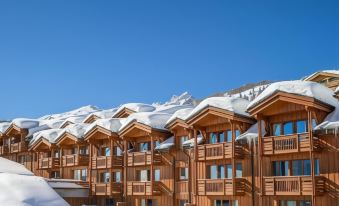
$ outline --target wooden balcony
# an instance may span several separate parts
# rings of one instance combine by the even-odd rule
[[[208,196],[219,195],[244,195],[245,191],[245,182],[243,178],[237,178],[233,179],[201,179],[197,180],[198,188],[198,195],[204,195]],[[235,187],[232,186],[235,184]]]
[[[123,185],[124,184],[115,182],[113,183],[94,183],[91,185],[91,189],[92,195],[103,195],[101,196],[121,195],[123,190]]]
[[[96,157],[92,157],[92,169],[108,169],[114,167],[121,167],[122,165],[122,156],[112,156],[114,157],[106,156],[98,156]]]
[[[155,181],[153,182],[153,186],[151,181],[144,182],[138,181],[131,181],[127,182],[127,195],[136,196],[156,195],[161,195],[161,192],[159,184],[160,184],[159,182]]]
[[[265,155],[286,154],[292,153],[305,152],[310,151],[309,133],[299,133],[301,134],[296,134],[281,136],[262,137],[263,153]],[[318,148],[318,139],[313,138],[315,150],[316,149]]]
[[[4,155],[8,153],[9,152],[9,148],[6,144],[6,146],[0,146],[0,155]]]
[[[74,154],[72,155],[66,155],[62,156],[62,165],[63,167],[76,166],[88,166],[89,162],[89,156],[87,155],[82,155]]]
[[[295,195],[295,196],[306,195],[312,195],[312,177],[310,176],[279,176],[274,177],[263,177],[264,191],[264,195],[282,195],[280,196],[286,195],[290,196]],[[325,191],[325,179],[321,176],[316,176],[315,179],[315,183],[316,195],[322,195]]]
[[[39,160],[39,169],[50,169],[59,168],[60,166],[60,159],[58,158],[52,157],[48,157],[50,158],[43,158]]]
[[[152,161],[151,162],[152,156],[151,151],[146,151],[148,152],[134,152],[128,153],[128,166],[140,166],[151,165]],[[154,152],[153,164],[158,164],[162,162],[162,159],[161,154]]]
[[[232,158],[232,143],[230,142],[222,142],[224,143],[209,144],[199,145],[198,148],[198,160],[200,161],[213,160],[221,159]],[[237,144],[235,144],[235,157],[240,159],[243,155],[243,150],[241,146]]]
[[[25,142],[17,142],[19,143],[14,143],[10,145],[10,153],[24,152],[27,151],[27,146]]]

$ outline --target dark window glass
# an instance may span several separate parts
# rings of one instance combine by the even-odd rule
[[[281,134],[281,124],[274,124],[273,127],[273,135],[276,136],[280,136]]]
[[[304,175],[311,175],[311,171],[310,160],[304,160]]]
[[[227,132],[227,142],[232,142],[232,131],[231,130],[227,130],[226,134]]]
[[[219,135],[219,142],[225,142],[225,136],[223,132],[220,132]]]
[[[302,133],[307,132],[307,125],[306,120],[300,120],[298,121],[297,122],[297,133]]]
[[[284,135],[294,134],[293,133],[293,122],[288,122],[284,123],[283,129],[284,133]]]
[[[315,159],[314,162],[315,175],[320,175],[320,170],[319,159]]]
[[[292,175],[295,176],[301,176],[303,171],[302,170],[302,160],[293,160],[292,163]]]
[[[216,133],[210,133],[210,144],[213,144],[217,143],[217,137]]]

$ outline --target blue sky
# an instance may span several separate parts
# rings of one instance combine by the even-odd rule
[[[77,1],[63,0],[53,1],[37,0],[25,1],[5,0],[0,2],[0,68],[1,86],[0,119],[7,119],[17,117],[37,117],[44,114],[60,112],[90,104],[105,108],[113,107],[126,102],[146,102],[165,101],[173,95],[187,91],[199,98],[240,86],[246,83],[264,80],[284,80],[295,79],[321,69],[339,68],[339,1],[255,1],[232,1],[224,0],[201,1],[197,0],[149,1],[104,1],[82,0]]]

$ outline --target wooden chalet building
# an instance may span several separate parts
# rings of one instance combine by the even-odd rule
[[[155,106],[137,103],[126,104],[117,109],[97,111],[86,116],[66,118],[57,128],[48,129],[37,120],[21,119],[0,123],[0,156],[21,163],[37,175],[44,177],[57,192],[72,206],[88,205],[109,206],[327,206],[339,206],[339,143],[338,132],[339,128],[338,73],[325,71],[308,76],[304,80],[272,83],[251,102],[239,97],[211,97],[204,100],[197,105],[163,107],[161,111]]]

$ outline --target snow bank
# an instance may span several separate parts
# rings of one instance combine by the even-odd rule
[[[86,134],[95,127],[98,126],[102,127],[113,132],[118,132],[122,125],[126,119],[120,118],[110,118],[106,119],[99,119],[94,122],[87,127],[85,133]]]
[[[285,81],[273,83],[268,86],[263,92],[248,105],[248,109],[254,106],[263,101],[274,93],[279,91],[287,93],[300,95],[302,96],[311,97],[316,99],[322,102],[332,105],[336,105],[337,101],[333,96],[333,91],[330,89],[318,83],[314,82],[296,80],[294,81]]]
[[[45,205],[54,206],[65,206],[69,204],[58,195],[47,183],[42,177],[35,176],[21,164],[0,157],[0,205],[13,206],[47,206]]]
[[[120,129],[120,131],[124,129],[126,126],[135,121],[140,123],[151,127],[157,129],[163,130],[167,130],[165,127],[165,125],[168,120],[171,116],[171,114],[154,112],[141,112],[139,113],[135,113],[126,118],[126,120],[122,125]]]
[[[246,111],[246,109],[249,103],[249,101],[245,99],[234,97],[211,97],[202,101],[198,106],[194,108],[187,118],[188,119],[192,117],[204,109],[208,107],[214,107],[232,112],[245,116],[249,116],[249,115]]]

